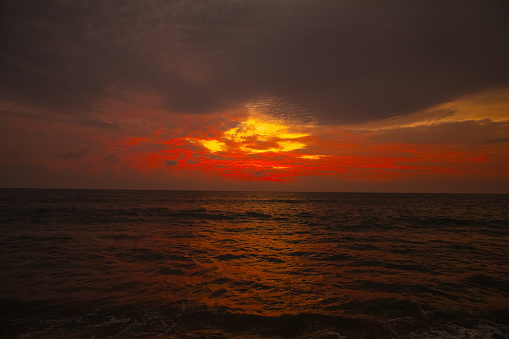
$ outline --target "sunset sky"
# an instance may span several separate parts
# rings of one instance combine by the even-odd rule
[[[223,190],[509,193],[509,2],[505,0],[368,1],[360,0],[224,0],[206,1],[122,0],[115,1],[71,0],[5,0],[0,2],[0,187],[97,188]]]

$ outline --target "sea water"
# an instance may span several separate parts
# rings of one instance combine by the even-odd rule
[[[96,337],[216,338],[509,338],[509,195],[320,193],[156,191],[4,189],[0,193],[0,335],[6,338]]]

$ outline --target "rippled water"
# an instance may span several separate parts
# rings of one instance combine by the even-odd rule
[[[5,337],[130,337],[219,338],[228,337],[265,338],[379,338],[410,337],[509,338],[509,195],[304,193],[144,191],[70,190],[0,190],[1,334]]]

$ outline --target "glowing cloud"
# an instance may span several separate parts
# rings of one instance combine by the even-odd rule
[[[503,95],[486,94],[457,100],[409,116],[365,124],[342,126],[310,124],[294,120],[277,118],[248,109],[249,116],[242,118],[238,115],[226,113],[218,117],[191,122],[186,136],[182,130],[157,132],[157,136],[141,138],[128,138],[116,144],[126,153],[123,162],[118,163],[117,167],[127,166],[142,171],[165,171],[173,177],[191,177],[198,175],[212,178],[221,177],[239,181],[290,181],[302,177],[337,177],[343,180],[374,181],[405,179],[413,176],[496,177],[507,177],[508,169],[506,160],[509,156],[507,148],[509,126],[504,108],[507,104]],[[176,134],[182,136],[174,138],[168,136]],[[128,165],[131,160],[137,164]]]
[[[225,149],[226,147],[227,146],[223,143],[217,140],[197,140],[198,144],[199,143],[205,147],[212,152],[219,152]]]
[[[290,152],[298,149],[302,149],[306,147],[305,143],[301,141],[295,141],[293,140],[308,136],[308,133],[292,132],[289,126],[285,125],[281,122],[271,121],[266,117],[259,115],[256,117],[251,117],[246,121],[240,122],[238,126],[225,131],[223,137],[232,143],[236,144],[238,148],[245,152],[250,153],[281,152]]]
[[[319,159],[323,156],[319,155],[303,155],[301,156],[300,157],[300,158],[305,159],[310,159],[314,160]]]
[[[367,130],[376,131],[403,128],[411,128],[431,126],[436,126],[442,124],[463,122],[466,121],[483,121],[488,120],[494,122],[505,122],[509,121],[509,89],[502,89],[469,95],[457,99],[453,101],[434,106],[426,110],[414,113],[407,116],[388,119],[364,124],[347,126],[349,129],[358,130]]]

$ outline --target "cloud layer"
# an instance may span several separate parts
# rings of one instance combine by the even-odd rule
[[[509,192],[509,20],[509,3],[505,0],[418,1],[414,0],[281,0],[265,1],[243,0],[143,0],[74,0],[5,0],[0,2],[0,186],[35,187],[87,187],[189,189],[220,189],[446,191]]]
[[[463,95],[509,84],[509,50],[508,25],[509,6],[506,1],[354,1],[247,1],[221,0],[212,2],[194,1],[90,1],[11,1],[2,2],[0,38],[0,92],[2,100],[21,102],[61,114],[78,115],[107,112],[109,105],[138,97],[144,109],[160,109],[172,112],[202,114],[238,109],[248,103],[256,103],[267,98],[281,98],[299,114],[312,116],[322,121],[359,122],[409,114]],[[282,109],[271,101],[266,109]]]

